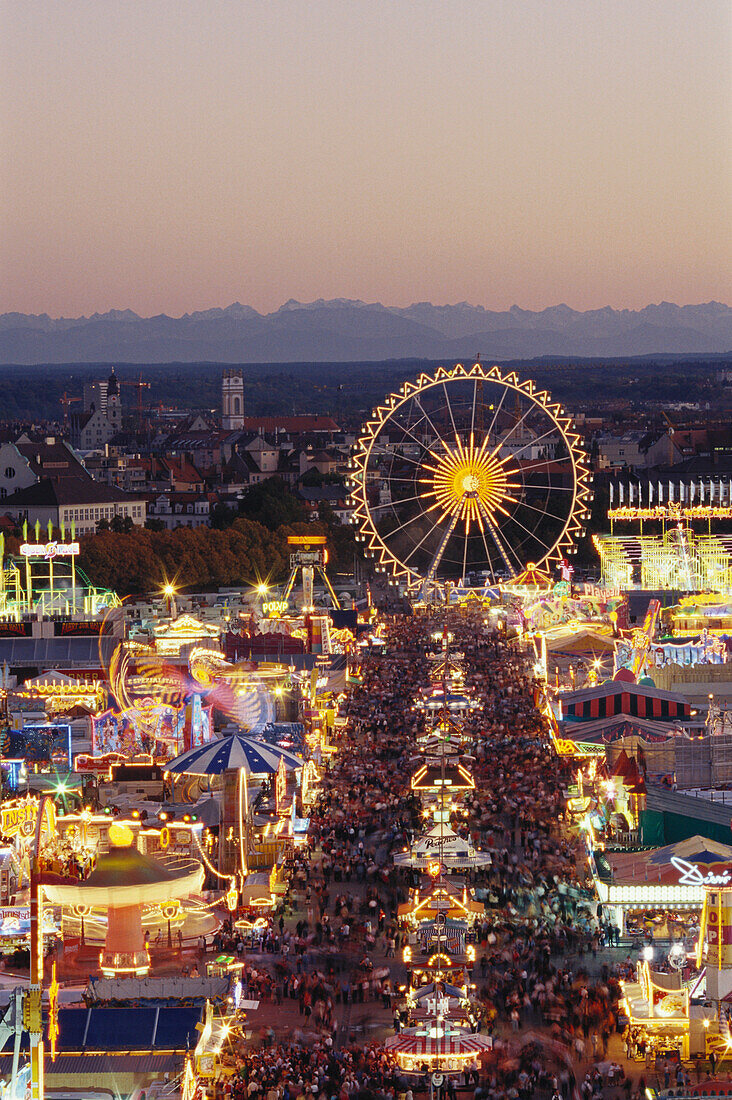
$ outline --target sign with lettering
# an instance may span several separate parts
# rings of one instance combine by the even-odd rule
[[[272,601],[267,601],[262,603],[262,612],[270,616],[276,616],[287,612],[289,607],[289,602],[286,600],[276,600]]]
[[[39,804],[36,799],[24,799],[7,803],[0,809],[0,831],[6,837],[11,838],[16,836],[27,837],[32,836],[35,826]]]
[[[715,870],[705,871],[697,865],[676,856],[672,856],[670,862],[680,873],[678,884],[721,888],[732,887],[732,865],[727,864],[716,865]]]
[[[425,1002],[427,1010],[431,1015],[441,1017],[446,1016],[449,1012],[450,1003],[448,997],[435,995],[435,996],[426,998]]]
[[[34,834],[40,802],[32,798],[26,798],[4,803],[0,809],[0,831],[6,838],[19,837],[25,841]],[[42,828],[52,833],[55,829],[56,819],[55,805],[50,801],[46,800]]]
[[[19,923],[30,923],[30,906],[10,906],[0,908],[0,923],[5,924],[5,922],[17,921]]]
[[[20,555],[27,558],[36,557],[51,559],[58,557],[64,557],[77,556],[79,553],[79,542],[63,543],[59,543],[54,540],[44,544],[38,544],[24,543],[20,545]]]
[[[108,635],[112,633],[112,623],[107,619],[102,620],[92,620],[88,621],[70,620],[54,621],[54,635],[62,637],[77,636],[91,636]]]
[[[32,636],[32,623],[28,621],[15,622],[7,621],[0,623],[0,637],[11,637],[15,636],[28,637]]]

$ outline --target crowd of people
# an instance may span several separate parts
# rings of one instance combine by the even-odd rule
[[[549,746],[530,664],[516,646],[477,615],[451,615],[452,649],[464,654],[465,689],[480,703],[463,725],[468,738],[463,746],[476,784],[452,826],[491,856],[490,866],[467,875],[476,897],[485,902],[485,917],[475,926],[476,960],[473,976],[481,1025],[495,1040],[470,1087],[478,1098],[529,1100],[539,1088],[569,1096],[577,1083],[576,1068],[607,1053],[610,1036],[617,1030],[619,990],[616,968],[588,965],[601,939],[582,858],[563,821],[563,795],[571,775]],[[278,995],[299,997],[304,1028],[298,1042],[262,1044],[244,1056],[230,1088],[235,1096],[265,1095],[270,1100],[369,1092],[380,1097],[401,1097],[410,1086],[381,1048],[355,1044],[344,1006],[370,997],[393,1012],[403,931],[397,919],[397,908],[409,895],[411,872],[394,870],[392,856],[419,837],[423,818],[408,781],[415,767],[417,737],[424,729],[424,714],[414,707],[415,696],[428,679],[427,653],[436,624],[429,615],[387,619],[385,652],[362,660],[361,684],[345,701],[346,725],[332,769],[326,775],[310,820],[309,847],[294,863],[283,912],[298,918],[290,932],[280,927],[281,955],[289,937],[303,948],[285,957]],[[330,951],[328,969],[308,976],[308,959]],[[640,1083],[626,1080],[628,1096],[636,1094]],[[307,998],[319,1011],[303,1011]],[[596,1095],[598,1076],[589,1079]]]

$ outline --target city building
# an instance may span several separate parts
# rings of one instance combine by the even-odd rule
[[[37,440],[24,432],[15,442],[7,442],[0,445],[0,499],[4,499],[21,489],[25,489],[35,484],[43,478],[53,478],[57,480],[88,478],[88,474],[79,457],[67,442],[54,436],[47,436]]]
[[[122,428],[122,413],[119,383],[113,370],[108,379],[86,384],[83,391],[83,411],[79,413],[72,413],[70,417],[70,427],[72,444],[82,451],[90,451],[103,448]]]
[[[150,495],[147,501],[147,514],[149,518],[160,520],[168,531],[180,527],[199,527],[208,526],[210,519],[210,500],[207,494],[200,492],[179,492],[173,491]]]
[[[110,521],[116,517],[124,519],[129,517],[135,526],[144,526],[146,518],[146,504],[143,498],[127,494],[118,489],[95,481],[87,475],[77,478],[59,478],[45,477],[7,497],[3,504],[8,513],[21,523],[26,519],[31,526],[38,521],[44,528],[50,521],[54,528],[60,528],[62,524],[69,530],[73,521],[76,535],[94,533],[100,520]]]
[[[223,375],[222,386],[222,428],[226,431],[238,430],[244,427],[243,409],[244,411],[243,379],[241,371],[231,370],[226,370]]]

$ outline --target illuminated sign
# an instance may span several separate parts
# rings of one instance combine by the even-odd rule
[[[326,536],[293,536],[287,538],[288,545],[295,546],[309,547],[316,546],[324,546],[327,541]]]
[[[20,554],[25,558],[38,557],[48,559],[52,559],[58,557],[66,557],[77,556],[79,553],[79,542],[65,543],[59,543],[54,540],[44,544],[35,544],[25,543],[20,546]]]
[[[264,614],[275,615],[288,612],[289,602],[286,600],[275,600],[262,603],[262,611]]]
[[[0,831],[5,837],[10,838],[16,836],[26,839],[34,833],[40,803],[32,797],[5,803],[0,810]],[[51,833],[55,830],[56,820],[56,813],[54,804],[46,800],[44,814],[44,824]]]
[[[11,906],[0,908],[0,922],[4,925],[8,922],[16,922],[17,925],[30,923],[30,906]]]
[[[89,636],[108,635],[112,633],[112,622],[107,619],[103,620],[99,620],[83,621],[73,620],[54,622],[54,636]]]
[[[688,862],[677,856],[672,856],[669,862],[681,873],[677,884],[684,885],[718,887],[723,888],[732,886],[732,866],[727,865],[716,871],[710,871],[705,874],[699,866]]]
[[[0,812],[0,830],[4,836],[9,838],[19,835],[27,838],[33,833],[38,811],[38,802],[34,800],[24,800],[19,802],[13,802],[5,805]]]
[[[732,507],[728,506],[694,505],[684,507],[673,501],[669,504],[646,507],[621,506],[609,510],[607,514],[610,520],[669,520],[692,519],[725,519],[732,518]]]
[[[0,637],[20,636],[25,637],[32,636],[32,623],[28,621],[20,622],[10,622],[6,621],[0,623]]]
[[[276,812],[279,813],[285,810],[284,804],[287,791],[287,778],[284,757],[281,757],[277,771],[275,775],[275,798]]]
[[[52,969],[52,980],[49,989],[49,1004],[48,1033],[51,1049],[51,1060],[55,1061],[57,1050],[57,1041],[59,1033],[59,985],[56,975],[56,962],[54,961]]]

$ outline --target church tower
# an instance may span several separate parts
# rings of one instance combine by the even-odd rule
[[[242,430],[243,426],[243,379],[241,371],[227,370],[223,374],[222,389],[222,428],[226,431]]]
[[[115,434],[121,430],[122,426],[122,420],[121,399],[119,384],[113,369],[107,383],[106,406],[107,419],[112,433]]]

